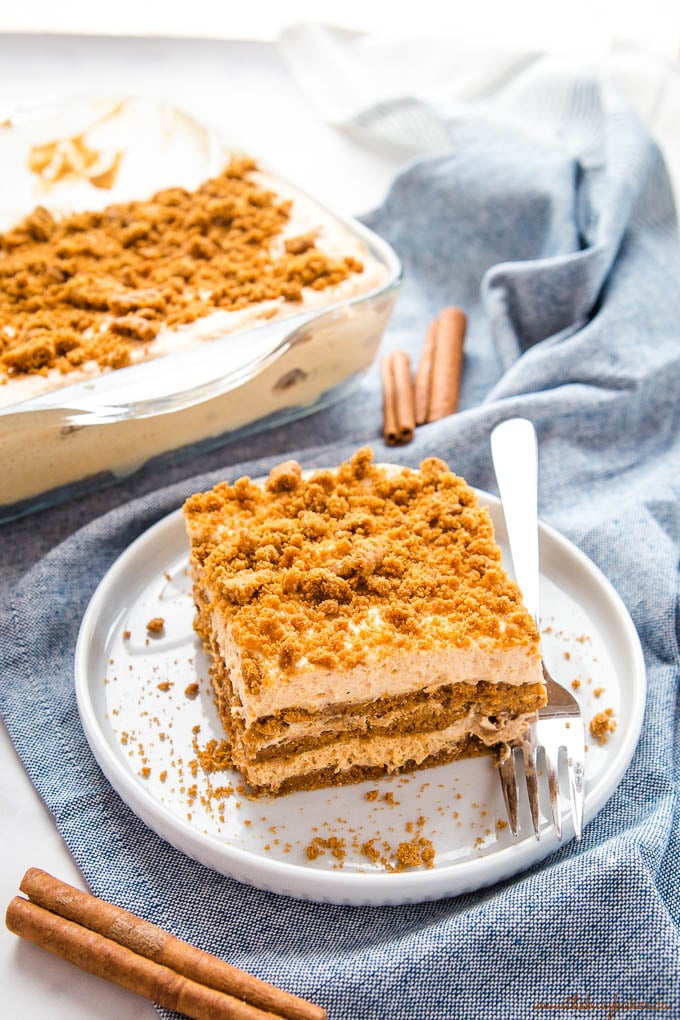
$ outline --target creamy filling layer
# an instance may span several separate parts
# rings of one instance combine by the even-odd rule
[[[291,719],[292,713],[260,721],[245,731],[240,729],[237,718],[230,717],[253,758],[293,753],[312,743],[329,742],[347,733],[368,736],[383,734],[424,732],[445,727],[460,718],[486,718],[498,728],[503,721],[537,709],[542,702],[542,688],[535,686],[509,689],[499,685],[483,685],[486,690],[464,684],[466,691],[446,685],[440,692],[419,692],[419,696],[384,700],[344,710],[340,706],[317,715]],[[233,696],[228,681],[220,681],[219,685],[226,704],[231,704]],[[499,687],[496,697],[489,697],[488,690]]]
[[[471,734],[477,737],[488,747],[520,737],[535,718],[535,713],[529,713],[513,719],[494,723],[486,717],[467,716],[443,729],[425,733],[351,738],[347,738],[290,756],[274,758],[260,762],[235,760],[236,765],[250,784],[275,791],[288,781],[296,777],[329,770],[339,774],[354,769],[379,767],[393,773],[408,764],[420,765],[429,758],[452,749]]]
[[[228,622],[219,613],[210,614],[210,627],[216,641],[220,656],[230,674],[238,706],[233,709],[246,728],[259,719],[293,707],[316,713],[335,703],[370,702],[384,696],[396,697],[422,690],[433,691],[446,684],[461,683],[475,685],[481,682],[506,684],[513,686],[542,683],[540,656],[537,648],[513,647],[481,641],[464,648],[449,646],[426,652],[417,650],[382,656],[376,651],[368,651],[366,661],[342,672],[307,665],[285,675],[285,680],[266,678],[257,692],[246,689],[241,667],[241,651],[231,634]]]

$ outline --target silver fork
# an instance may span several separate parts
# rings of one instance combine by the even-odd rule
[[[577,840],[581,836],[583,817],[585,737],[583,721],[578,703],[571,693],[552,678],[542,661],[543,673],[547,690],[547,704],[538,711],[538,718],[520,739],[510,744],[510,753],[498,767],[509,823],[514,836],[518,835],[518,788],[516,758],[522,755],[534,835],[540,840],[537,759],[542,750],[546,769],[552,818],[558,840],[562,840],[562,823],[559,782],[560,755],[566,756],[566,761],[573,827]],[[522,592],[524,603],[539,627],[539,555],[537,505],[537,445],[535,427],[526,419],[517,418],[504,421],[495,428],[491,436],[492,459],[501,498],[516,581]]]

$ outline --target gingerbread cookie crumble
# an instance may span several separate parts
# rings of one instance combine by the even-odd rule
[[[227,770],[232,767],[232,763],[229,745],[226,740],[222,740],[218,741],[213,738],[208,741],[204,747],[199,746],[195,737],[192,743],[197,762],[203,771],[209,773],[223,771]]]
[[[164,328],[177,329],[217,310],[235,311],[263,301],[300,302],[305,286],[320,291],[364,269],[354,256],[332,257],[317,249],[313,234],[288,239],[276,255],[271,246],[289,220],[291,204],[253,181],[254,161],[240,157],[232,160],[223,173],[191,192],[179,187],[159,191],[148,200],[114,204],[100,211],[74,213],[58,220],[44,207],[38,207],[14,228],[0,235],[0,377],[59,372],[67,374],[92,361],[104,370],[124,367]]]
[[[357,628],[364,626],[373,606],[383,605],[383,625],[377,621],[371,639],[385,649],[412,645],[428,651],[444,640],[466,646],[471,629],[506,646],[521,644],[530,625],[517,588],[504,576],[488,513],[477,509],[475,497],[463,480],[451,473],[443,462],[432,458],[423,462],[420,473],[406,469],[393,475],[373,464],[371,451],[363,449],[337,471],[337,477],[320,470],[304,481],[299,465],[289,461],[272,471],[264,489],[245,477],[189,499],[184,510],[197,537],[192,555],[206,572],[212,589],[212,609],[228,614],[234,638],[261,661],[289,674],[303,660],[328,668],[351,668],[366,657],[365,641],[353,639]],[[246,512],[249,526],[214,544],[210,520]],[[256,687],[264,678],[254,669],[248,679]]]
[[[614,710],[610,707],[596,714],[590,721],[589,728],[591,735],[602,745],[608,741],[609,737],[616,729],[617,723],[613,716]]]
[[[423,837],[418,837],[408,841],[399,842],[396,855],[399,868],[406,868],[419,867],[424,865],[430,868],[434,866],[435,853],[433,845],[431,841]]]

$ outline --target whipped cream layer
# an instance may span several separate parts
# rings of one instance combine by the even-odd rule
[[[260,693],[248,689],[244,681],[241,665],[241,650],[231,637],[228,623],[217,613],[211,613],[210,626],[229,674],[238,705],[232,709],[246,728],[258,720],[292,708],[316,713],[335,703],[351,704],[374,701],[384,696],[398,697],[424,690],[432,692],[448,684],[465,683],[473,686],[480,682],[502,683],[515,687],[543,682],[539,648],[500,645],[482,637],[465,647],[441,646],[427,654],[417,650],[382,656],[380,648],[371,648],[368,634],[366,660],[349,670],[338,672],[309,665],[300,667],[285,677],[285,682],[265,682]]]
[[[257,787],[262,786],[275,792],[288,781],[329,770],[338,775],[353,769],[382,767],[388,773],[397,771],[406,765],[419,766],[436,755],[454,752],[458,744],[463,744],[469,735],[474,735],[490,748],[500,742],[508,742],[521,736],[535,718],[535,713],[530,713],[494,724],[488,717],[467,716],[442,729],[423,733],[347,738],[301,752],[289,757],[281,757],[259,762],[250,759],[242,766],[248,782]]]

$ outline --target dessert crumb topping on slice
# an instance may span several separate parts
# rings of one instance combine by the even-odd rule
[[[192,540],[194,565],[210,595],[210,609],[227,619],[234,639],[243,651],[244,672],[250,689],[309,664],[329,669],[349,669],[373,654],[456,645],[467,648],[472,638],[490,647],[527,647],[527,654],[538,654],[538,633],[515,584],[504,574],[488,511],[478,505],[474,491],[441,460],[429,457],[418,470],[376,465],[370,448],[363,448],[335,471],[317,470],[305,478],[298,463],[289,461],[273,469],[264,487],[245,477],[188,498],[184,508]]]

